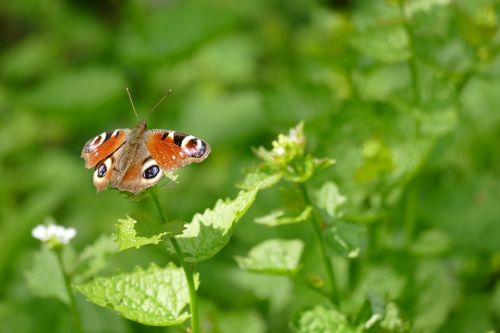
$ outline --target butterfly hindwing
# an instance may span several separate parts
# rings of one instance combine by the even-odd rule
[[[138,153],[121,178],[113,178],[111,186],[120,190],[130,192],[136,194],[149,187],[153,186],[160,181],[163,175],[163,171],[155,160],[150,156],[142,143],[137,152]]]

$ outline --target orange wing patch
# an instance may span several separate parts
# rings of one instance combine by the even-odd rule
[[[85,168],[91,168],[97,165],[101,161],[102,161],[119,149],[125,142],[128,134],[131,131],[128,129],[119,129],[112,132],[105,132],[88,141],[85,145],[82,151],[81,156],[85,161]]]

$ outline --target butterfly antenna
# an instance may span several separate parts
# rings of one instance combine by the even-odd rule
[[[140,120],[134,105],[130,92],[128,87],[126,87],[126,90],[131,104],[133,109],[134,113],[135,114],[137,119]]]
[[[172,90],[170,88],[162,97],[158,103],[148,112],[147,117],[162,103],[166,98],[172,94]]]

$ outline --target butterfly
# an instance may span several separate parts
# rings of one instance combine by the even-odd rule
[[[104,190],[109,186],[118,190],[136,194],[158,183],[161,179],[165,172],[170,172],[193,162],[200,163],[210,154],[210,146],[204,141],[191,135],[163,129],[157,129],[147,130],[146,120],[139,122],[134,129],[117,129],[111,132],[104,132],[89,140],[83,148],[81,156],[85,161],[85,168],[95,168],[93,176],[93,182],[98,192]]]

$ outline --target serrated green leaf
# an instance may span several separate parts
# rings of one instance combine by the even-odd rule
[[[267,172],[259,169],[255,169],[247,173],[243,181],[237,184],[237,187],[244,190],[251,190],[257,188],[260,190],[270,188],[281,180],[282,174],[278,172]]]
[[[351,45],[357,50],[380,61],[388,63],[395,63],[408,60],[411,56],[408,37],[403,27],[399,25],[392,25],[380,26],[358,33],[351,38]]]
[[[329,181],[323,184],[321,188],[315,192],[316,203],[320,209],[324,209],[327,214],[332,217],[338,216],[338,208],[344,204],[348,199],[339,192],[338,186],[334,183]]]
[[[251,249],[246,257],[235,256],[235,258],[240,268],[251,271],[272,274],[295,274],[299,268],[299,263],[304,245],[301,240],[289,240],[271,239],[263,242]]]
[[[360,330],[353,329],[349,324],[346,317],[344,315],[333,309],[329,309],[322,306],[316,306],[315,308],[299,313],[293,317],[292,326],[293,332],[300,333],[349,333],[360,332]]]
[[[175,237],[176,238],[187,262],[197,262],[207,260],[219,252],[228,242],[232,234],[233,227],[245,213],[252,204],[255,199],[257,192],[257,188],[250,191],[240,191],[237,197],[233,200],[228,199],[224,200],[218,200],[213,209],[206,209],[203,214],[195,214],[191,222],[185,225],[186,228],[182,234]],[[174,251],[171,245],[167,243],[167,248],[172,252]]]
[[[78,267],[74,279],[78,281],[83,281],[93,276],[108,266],[107,258],[114,253],[118,252],[118,248],[113,236],[109,235],[103,235],[94,242],[94,243],[86,247],[81,253],[78,258]]]
[[[366,227],[359,225],[338,221],[333,224],[324,231],[323,238],[328,249],[334,253],[349,258],[354,258],[358,257],[366,242]]]
[[[282,216],[286,213],[282,210],[276,210],[267,215],[255,219],[255,223],[266,225],[270,227],[289,224],[299,223],[308,220],[313,210],[313,206],[307,206],[299,215],[295,216]]]
[[[91,302],[117,311],[121,316],[146,325],[157,326],[166,326],[179,324],[189,318],[189,314],[184,310],[189,301],[189,292],[185,275],[183,270],[172,265],[162,268],[153,264],[146,270],[138,268],[133,273],[123,273],[108,277],[100,277],[84,284],[76,285],[77,290],[86,296]]]
[[[137,221],[128,216],[126,219],[119,219],[117,224],[115,224],[115,231],[116,241],[119,247],[119,250],[122,251],[129,248],[135,247],[136,249],[149,244],[157,244],[162,241],[163,237],[168,233],[165,231],[149,237],[137,236],[137,232],[135,228]]]
[[[26,277],[28,285],[34,294],[41,297],[53,297],[69,305],[69,296],[65,287],[64,276],[55,253],[44,246],[33,255],[33,265],[31,269],[26,272]]]

